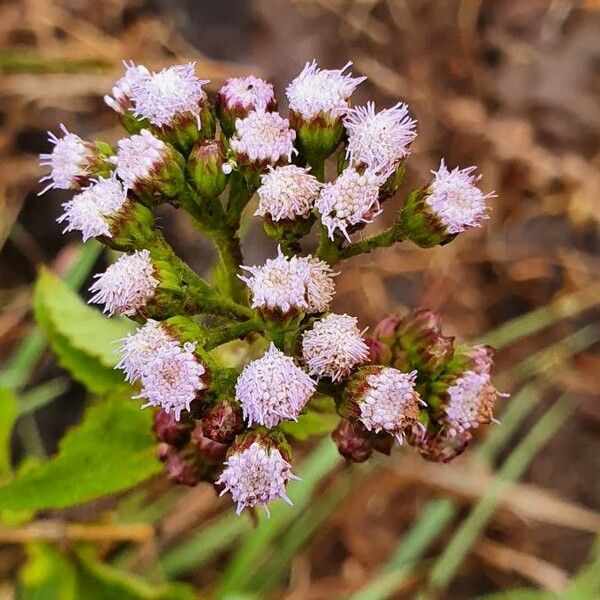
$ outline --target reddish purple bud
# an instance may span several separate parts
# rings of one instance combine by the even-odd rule
[[[189,439],[191,431],[194,425],[192,420],[183,415],[180,421],[176,420],[174,415],[168,413],[161,409],[154,413],[152,430],[159,441],[177,447],[183,446]]]
[[[192,486],[196,485],[200,479],[200,475],[194,457],[181,452],[174,451],[170,453],[165,462],[165,470],[171,480],[175,483],[183,485]]]
[[[385,365],[390,365],[392,358],[392,353],[388,345],[373,338],[365,338],[364,340],[369,350],[369,359],[371,363]]]
[[[391,315],[385,318],[373,329],[373,337],[388,345],[392,345],[394,341],[397,327],[402,320],[398,315]]]
[[[242,412],[240,406],[234,401],[230,399],[224,399],[207,409],[202,418],[201,425],[203,435],[213,441],[222,444],[231,444],[237,435],[243,431],[244,427],[244,422]]]
[[[332,438],[337,445],[339,453],[348,461],[358,463],[363,462],[370,458],[373,450],[372,437],[370,433],[358,422],[354,422],[343,418],[332,434]]]
[[[196,455],[209,462],[215,462],[224,460],[228,449],[228,445],[216,442],[204,435],[203,430],[202,423],[199,423],[192,432],[191,437],[191,444]]]
[[[421,425],[415,425],[407,434],[406,438],[409,444],[415,447],[424,459],[433,462],[446,463],[452,460],[464,452],[472,439],[472,435],[466,431],[458,432],[451,434],[447,429],[433,430],[427,429]]]
[[[162,442],[157,445],[156,452],[157,459],[161,462],[166,462],[173,450],[172,446],[164,442]]]

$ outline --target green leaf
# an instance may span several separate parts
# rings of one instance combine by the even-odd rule
[[[299,417],[298,421],[289,421],[283,422],[280,426],[283,432],[299,441],[304,441],[310,437],[315,436],[320,436],[332,431],[336,426],[339,420],[339,416],[331,414],[320,413],[313,411],[308,411]]]
[[[33,303],[36,319],[48,337],[50,345],[58,357],[59,363],[71,373],[74,379],[82,383],[95,393],[102,393],[123,384],[122,374],[114,371],[114,367],[118,360],[115,343],[133,329],[133,325],[124,319],[109,319],[87,305],[57,277],[46,269],[42,269],[35,285]]]
[[[83,422],[63,438],[57,456],[23,473],[17,474],[12,481],[0,488],[0,507],[11,509],[30,509],[34,510],[65,507],[78,504],[134,486],[161,470],[161,466],[154,454],[155,441],[151,432],[151,411],[141,411],[136,403],[113,397],[102,404],[88,409]]]
[[[93,558],[81,552],[73,555],[63,554],[50,545],[36,544],[28,547],[29,559],[20,574],[19,600],[193,600],[195,596],[190,586],[178,583],[157,587],[151,586],[139,578],[130,574],[100,563]]]
[[[17,402],[15,397],[12,392],[6,389],[0,389],[0,476],[5,475],[11,471],[10,449],[12,429],[17,417]]]

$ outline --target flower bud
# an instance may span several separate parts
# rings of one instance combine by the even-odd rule
[[[160,442],[156,448],[156,457],[160,462],[165,463],[172,453],[174,451],[172,446],[168,443],[164,442]]]
[[[368,348],[369,354],[369,362],[379,365],[383,365],[390,366],[392,359],[392,353],[390,347],[386,344],[378,340],[368,336],[364,341]]]
[[[466,431],[450,433],[446,428],[437,428],[433,426],[426,427],[420,424],[412,427],[407,434],[407,440],[409,444],[417,449],[423,458],[432,462],[446,463],[452,460],[464,452],[472,439],[472,435]]]
[[[154,413],[152,429],[158,441],[163,442],[175,447],[180,447],[184,445],[189,441],[191,432],[194,426],[193,420],[189,418],[183,418],[177,422],[174,415],[169,413],[161,408]]]
[[[277,104],[273,90],[273,85],[260,78],[252,76],[228,79],[218,93],[216,107],[222,130],[228,138],[232,136],[235,130],[235,123],[237,119],[244,119],[253,111],[262,111],[271,112],[276,110]]]
[[[373,365],[361,368],[350,380],[344,391],[343,399],[338,409],[342,417],[359,420],[368,431],[390,433],[402,444],[405,429],[416,423],[419,417],[419,404],[423,404],[415,388],[416,371],[409,373],[403,373],[393,368]]]
[[[193,487],[201,480],[201,474],[197,462],[193,454],[186,450],[178,451],[174,450],[169,453],[164,462],[164,467],[167,474],[172,482],[178,484]]]
[[[468,229],[481,226],[482,221],[488,217],[487,200],[496,196],[493,192],[485,194],[475,185],[481,180],[481,175],[472,175],[476,167],[448,171],[443,159],[437,172],[433,171],[434,179],[428,186],[410,193],[401,212],[401,224],[408,238],[421,247],[430,247],[448,243],[459,233]]]
[[[206,462],[211,463],[219,463],[225,459],[227,452],[228,444],[218,442],[208,437],[204,433],[204,428],[201,422],[199,422],[191,433],[191,444],[196,455]]]
[[[203,435],[209,439],[222,444],[228,444],[232,443],[237,435],[243,431],[244,427],[244,421],[242,411],[238,403],[231,399],[225,398],[219,400],[205,411],[202,417],[201,426]]]
[[[186,169],[189,177],[193,181],[195,189],[202,199],[208,199],[217,198],[225,189],[228,182],[228,178],[223,171],[223,165],[225,160],[223,147],[220,141],[209,140],[197,142],[194,146],[189,155]]]
[[[233,501],[237,504],[236,513],[240,514],[243,509],[263,506],[268,516],[271,516],[267,504],[276,499],[281,499],[291,507],[292,503],[287,495],[286,486],[289,481],[300,479],[291,472],[289,446],[274,434],[268,436],[257,432],[253,432],[240,438],[228,451],[223,471],[216,484],[222,488],[220,494],[230,493]]]
[[[363,77],[355,78],[345,72],[353,63],[346,64],[342,69],[336,70],[319,69],[315,60],[307,62],[301,73],[287,86],[286,93],[289,101],[291,126],[297,133],[297,145],[310,164],[322,162],[334,152],[343,138],[344,132],[342,118],[348,107],[348,101],[356,87],[367,78]]]
[[[39,182],[51,181],[38,195],[42,195],[50,189],[73,189],[77,190],[89,184],[95,177],[107,177],[113,169],[111,158],[114,152],[111,146],[103,142],[92,142],[84,140],[75,134],[69,132],[62,123],[60,127],[64,135],[61,139],[48,131],[49,140],[54,146],[52,152],[40,154],[40,165],[50,167],[50,174],[41,178]]]
[[[154,136],[150,131],[144,129],[138,134],[118,141],[118,151],[114,160],[117,174],[127,187],[142,198],[153,203],[160,203],[166,198],[172,199],[177,197],[185,186],[184,165],[184,159],[173,147]]]
[[[402,320],[401,316],[391,315],[386,317],[376,325],[373,331],[373,337],[389,346],[393,346],[395,342],[396,330],[399,324]]]
[[[360,422],[347,419],[342,419],[331,435],[338,448],[339,453],[347,460],[351,462],[358,463],[364,462],[371,457],[373,450],[373,436]]]

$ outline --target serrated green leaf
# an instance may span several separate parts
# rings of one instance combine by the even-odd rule
[[[124,383],[122,375],[113,369],[118,357],[114,353],[114,340],[124,337],[125,330],[120,323],[115,329],[111,320],[83,304],[76,294],[64,286],[62,282],[47,270],[42,270],[34,289],[33,306],[37,322],[45,332],[60,365],[71,373],[73,378],[81,383],[94,393],[104,393]],[[68,317],[61,310],[57,310],[56,301],[48,299],[54,294],[53,289],[59,290],[58,295],[67,307],[72,306],[73,310]],[[103,336],[83,340],[82,331],[87,336],[92,336],[94,327],[100,330],[105,329]],[[75,333],[73,327],[80,318],[83,326],[80,333]]]
[[[57,333],[66,338],[74,348],[98,359],[100,363],[108,367],[114,367],[118,360],[115,343],[124,337],[136,327],[131,322],[122,318],[108,318],[82,301],[78,295],[66,286],[64,282],[47,269],[41,269],[35,287],[34,294],[36,302],[42,304]]]
[[[136,403],[118,398],[113,398],[88,410],[82,423],[67,434],[62,440],[57,456],[22,474],[18,474],[0,489],[0,507],[14,510],[61,508],[78,504],[134,486],[162,469],[154,454],[155,441],[151,432],[151,411],[141,411]]]
[[[10,449],[12,430],[17,417],[17,402],[13,393],[9,389],[0,389],[0,476],[4,475],[10,472],[11,468]]]

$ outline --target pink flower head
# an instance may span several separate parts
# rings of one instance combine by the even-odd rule
[[[322,186],[314,176],[309,173],[309,168],[302,168],[295,165],[285,165],[269,169],[262,177],[261,185],[258,189],[259,205],[254,214],[260,216],[269,216],[273,221],[292,220],[309,216]]]
[[[239,515],[243,509],[258,506],[263,506],[268,516],[271,516],[267,505],[272,501],[279,498],[291,506],[292,504],[286,493],[286,484],[291,480],[299,480],[291,471],[291,466],[283,457],[281,453],[277,448],[264,445],[258,442],[253,442],[249,447],[234,451],[225,462],[225,469],[215,484],[223,486],[223,490],[220,495],[230,493],[233,500],[237,505],[236,512]]]
[[[276,165],[281,162],[290,162],[293,154],[297,152],[293,144],[297,133],[290,129],[288,120],[283,118],[276,112],[267,112],[259,110],[250,112],[247,117],[235,120],[235,132],[230,142],[231,147],[236,153],[241,161],[252,163]]]
[[[369,359],[369,349],[363,338],[361,331],[357,328],[357,319],[348,315],[330,314],[314,324],[312,328],[304,333],[302,339],[302,354],[304,362],[308,366],[309,374],[319,377],[330,377],[334,382],[346,378],[356,366],[361,364]]]
[[[366,381],[366,387],[359,402],[360,412],[359,419],[367,430],[376,432],[385,431],[395,436],[399,443],[403,442],[405,429],[417,422],[419,415],[419,405],[421,401],[415,389],[414,384],[417,372],[405,373],[390,367],[382,367],[380,371],[369,375]]]
[[[90,238],[99,236],[112,237],[110,226],[110,218],[115,216],[123,206],[127,199],[127,193],[122,184],[114,177],[100,178],[63,205],[64,213],[56,220],[60,223],[67,222],[63,232],[74,231],[81,231],[84,242]]]
[[[407,104],[399,103],[392,107],[376,113],[374,103],[370,102],[365,106],[349,109],[344,119],[344,124],[348,134],[347,156],[354,165],[363,165],[377,172],[381,170],[385,172],[396,167],[397,164],[409,154],[411,144],[416,137],[416,121],[410,118]]]
[[[144,307],[153,296],[159,283],[148,250],[142,250],[129,255],[124,255],[104,272],[96,275],[96,280],[89,290],[95,294],[90,298],[90,303],[100,303],[105,305],[104,312],[111,314],[133,315],[140,309]]]
[[[494,192],[484,194],[476,185],[481,179],[482,175],[472,175],[476,168],[473,166],[463,169],[456,168],[452,171],[448,171],[443,158],[438,171],[432,171],[434,178],[430,185],[425,201],[432,212],[436,215],[448,234],[454,234],[459,233],[469,228],[479,227],[484,219],[488,218],[488,211],[487,200],[496,196]]]
[[[141,407],[159,406],[169,414],[173,414],[178,421],[183,410],[190,410],[191,403],[198,398],[199,393],[207,387],[202,378],[206,370],[194,353],[195,344],[188,342],[182,345],[178,344],[162,344],[150,358],[140,376],[142,387],[140,394],[133,399],[144,398],[148,401]]]
[[[182,64],[163,69],[157,73],[153,72],[149,76],[137,77],[131,86],[130,94],[133,105],[134,113],[139,118],[146,119],[155,126],[162,127],[171,125],[178,116],[189,114],[195,119],[200,129],[200,106],[206,99],[206,94],[201,87],[209,81],[199,79],[195,73],[195,63]]]
[[[270,347],[262,357],[249,363],[244,369],[238,378],[236,385],[236,397],[242,408],[244,416],[250,426],[255,423],[271,428],[284,420],[297,420],[299,414],[315,391],[316,384],[305,372],[296,365],[292,358],[284,354],[271,343]]]
[[[350,73],[345,73],[353,64],[349,62],[341,69],[319,69],[315,59],[311,62],[307,62],[301,73],[287,86],[286,93],[289,103],[290,110],[301,115],[304,119],[309,120],[314,118],[321,114],[340,116],[348,109],[348,100],[358,85],[364,81],[367,77],[353,77]]]
[[[381,211],[379,200],[379,187],[386,179],[388,174],[381,176],[368,170],[361,174],[352,167],[347,167],[335,181],[325,184],[315,205],[321,216],[321,220],[327,229],[330,238],[333,239],[335,231],[339,229],[349,242],[350,240],[348,229],[358,224],[371,223]]]
[[[449,433],[454,434],[477,428],[480,424],[486,424],[494,421],[493,414],[494,406],[499,394],[490,382],[489,373],[481,373],[474,371],[466,371],[447,388],[447,401],[444,419],[448,426]]]
[[[237,78],[229,78],[219,91],[219,95],[224,105],[229,109],[235,111],[263,111],[272,110],[275,106],[276,102],[273,89],[273,85],[262,79],[254,76],[248,76]]]
[[[64,124],[59,124],[64,136],[60,138],[48,131],[49,140],[54,146],[52,153],[43,153],[39,155],[40,165],[50,167],[50,173],[40,179],[40,182],[51,181],[38,195],[42,195],[50,189],[78,189],[89,182],[92,176],[91,167],[98,159],[97,151],[93,143],[84,140],[75,134],[68,131]]]
[[[125,68],[125,73],[115,84],[112,89],[112,96],[108,95],[104,95],[104,100],[107,105],[118,113],[123,114],[132,107],[131,98],[133,88],[141,82],[151,77],[150,71],[143,65],[137,65],[132,61],[122,61]]]

